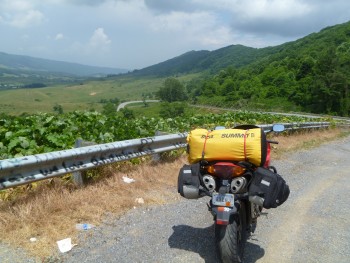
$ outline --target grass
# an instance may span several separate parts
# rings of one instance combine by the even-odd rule
[[[127,106],[126,108],[130,109],[134,114],[136,117],[140,117],[144,116],[149,117],[159,117],[159,112],[160,114],[161,108],[160,103],[148,103],[146,107],[144,107],[146,106],[142,103],[138,104],[132,104]]]
[[[142,94],[152,97],[164,83],[165,78],[148,77],[140,78],[124,76],[95,80],[90,80],[68,85],[60,85],[42,88],[30,89],[22,89],[0,90],[0,111],[7,114],[18,115],[23,113],[52,112],[55,104],[61,105],[64,111],[83,110],[89,110],[94,109],[100,111],[104,105],[99,102],[102,100],[108,100],[117,98],[121,101],[142,100]],[[184,82],[188,81],[198,75],[186,75],[178,77],[180,81]]]
[[[142,103],[138,104],[132,104],[127,106],[128,109],[132,110],[136,117],[140,117],[144,116],[149,117],[159,117],[162,110],[163,110],[161,104],[162,103],[149,103],[147,107]],[[208,107],[208,108],[192,106],[193,105],[188,105],[185,110],[185,116],[182,117],[186,118],[186,116],[188,116],[196,114],[202,114],[213,113],[217,114],[226,112],[226,111],[222,109],[212,108]]]
[[[53,111],[53,106],[57,104],[61,105],[65,111],[82,110],[91,110],[89,109],[101,110],[104,105],[99,102],[102,100],[108,100],[116,98],[120,100],[128,100],[141,99],[141,93],[151,93],[156,91],[162,80],[157,79],[146,81],[135,80],[131,81],[121,80],[91,81],[74,85],[49,87],[45,88],[28,89],[5,90],[0,92],[2,100],[0,104],[0,111],[10,114],[20,114],[24,112],[30,113],[45,112]]]
[[[100,174],[99,178],[82,188],[77,188],[69,181],[58,178],[44,181],[35,188],[26,187],[10,189],[6,199],[0,201],[0,233],[3,241],[13,246],[23,248],[30,254],[42,260],[58,253],[56,241],[72,236],[73,243],[78,243],[78,232],[75,228],[75,223],[91,223],[97,225],[101,224],[106,217],[117,218],[127,211],[135,207],[153,204],[164,204],[177,201],[180,197],[176,191],[178,171],[187,160],[185,155],[160,163],[155,163],[149,158],[143,158],[141,164],[134,166],[131,162],[119,163],[102,167],[93,172]],[[350,134],[338,129],[319,131],[282,136],[275,138],[281,143],[273,147],[273,158],[282,159],[289,153],[302,149],[316,146],[320,144]],[[136,182],[129,184],[124,183],[122,179],[123,175],[136,180]],[[144,204],[137,203],[135,198],[143,198]],[[30,237],[36,237],[38,242],[29,242]]]
[[[91,223],[97,226],[106,215],[120,216],[126,211],[142,204],[138,204],[134,199],[142,198],[146,204],[161,204],[171,201],[175,201],[178,197],[173,189],[177,179],[177,173],[179,168],[185,160],[183,158],[166,164],[154,164],[149,161],[137,166],[126,163],[107,166],[98,171],[104,175],[102,179],[90,184],[83,188],[77,188],[71,183],[65,183],[57,178],[48,183],[44,183],[34,190],[17,195],[13,200],[4,201],[0,202],[0,231],[3,241],[18,247],[22,247],[32,255],[42,259],[57,253],[56,241],[72,236],[74,244],[78,241],[76,237],[78,232],[75,228],[75,223]],[[122,179],[123,175],[135,179],[136,183],[128,184],[124,183]],[[28,240],[32,237],[37,238],[37,242],[33,243]]]

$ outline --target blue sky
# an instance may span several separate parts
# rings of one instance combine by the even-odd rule
[[[241,44],[253,47],[273,46],[300,38],[328,26],[350,21],[350,1],[346,0],[200,0],[35,0],[0,0],[0,51],[10,53],[98,66],[104,66],[131,69],[138,69],[158,63],[192,50],[213,50],[233,44]]]

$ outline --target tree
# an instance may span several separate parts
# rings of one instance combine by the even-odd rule
[[[116,107],[114,103],[110,102],[107,103],[103,105],[103,109],[102,114],[103,114],[107,116],[112,116],[116,114]]]
[[[296,76],[296,80],[299,80],[303,78],[312,73],[314,65],[315,65],[315,61],[310,57],[305,57],[301,63],[300,67],[299,68]]]
[[[350,114],[350,96],[349,92],[350,80],[349,71],[350,73],[350,42],[344,42],[338,46],[336,53],[338,58],[339,64],[338,69],[339,73],[339,77],[342,81],[343,88],[342,91],[342,97],[340,100],[340,105],[339,103],[340,110],[339,110],[341,115],[345,116],[349,116]]]
[[[167,78],[164,83],[163,88],[162,86],[158,92],[158,96],[164,101],[170,102],[179,101],[183,101],[187,100],[187,96],[185,92],[185,88],[183,84],[178,80],[174,78]]]
[[[172,118],[178,116],[182,116],[184,115],[186,110],[189,107],[185,104],[187,103],[179,102],[175,102],[171,103],[165,102],[161,104],[161,108],[160,115],[162,118]]]
[[[144,94],[142,94],[142,100],[144,104],[145,107],[148,107],[149,105],[147,101],[146,100],[147,96]]]
[[[332,47],[323,52],[320,56],[315,66],[315,71],[314,82],[312,83],[311,90],[313,101],[312,108],[314,112],[332,113],[331,114],[339,112],[339,108],[340,102],[343,96],[343,91],[344,85],[341,72],[339,72],[339,62],[334,48]]]
[[[53,108],[53,111],[59,114],[63,114],[63,109],[62,105],[56,104],[55,104]]]
[[[135,115],[133,111],[127,108],[123,108],[122,110],[121,108],[122,115],[123,113],[124,118],[129,119],[134,119],[135,117]]]
[[[114,104],[117,105],[121,102],[120,101],[117,97],[115,98],[109,100],[109,101]]]

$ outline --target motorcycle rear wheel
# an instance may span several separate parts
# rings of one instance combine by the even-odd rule
[[[239,222],[234,221],[232,224],[226,225],[219,225],[215,224],[215,238],[218,256],[222,263],[239,263],[243,261],[243,257],[244,249],[247,237],[246,225],[245,214],[245,209],[241,207],[240,215],[239,218]]]

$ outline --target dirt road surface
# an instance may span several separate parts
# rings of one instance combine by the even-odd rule
[[[257,230],[248,241],[245,252],[244,262],[294,262],[350,262],[350,137],[318,147],[311,150],[303,150],[290,154],[283,159],[273,163],[289,184],[292,191],[287,202],[277,209],[264,210],[266,214],[259,218]],[[134,209],[120,219],[107,219],[103,225],[89,232],[82,233],[79,245],[62,257],[62,261],[69,262],[217,262],[214,247],[214,235],[212,218],[206,207],[207,198],[202,198],[198,200],[186,200],[182,198],[172,204]]]
[[[313,262],[346,263],[350,261],[350,136],[310,150],[302,150],[288,155],[281,160],[272,162],[290,186],[291,192],[289,199],[280,208],[265,210],[266,215],[259,217],[257,230],[247,242],[244,258],[244,262],[248,263],[261,262],[268,263],[281,262],[296,263]],[[132,210],[120,218],[106,218],[103,224],[90,230],[81,232],[77,245],[70,251],[54,258],[52,262],[120,262],[155,262],[159,263],[186,262],[204,262],[208,263],[217,262],[215,252],[213,219],[207,210],[206,203],[209,199],[205,197],[197,200],[187,200],[179,196],[174,187],[174,201],[170,204],[148,207],[142,206]],[[38,262],[37,260],[25,256],[20,249],[0,246],[0,262]]]

